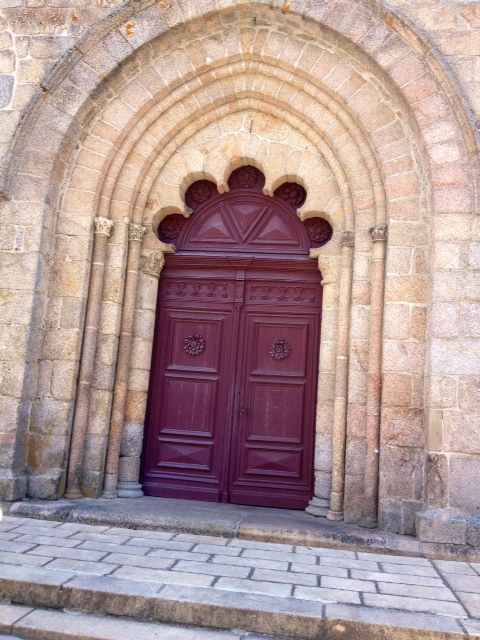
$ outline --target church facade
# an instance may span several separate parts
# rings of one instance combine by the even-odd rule
[[[480,3],[359,0],[306,0],[250,2],[239,0],[132,0],[124,4],[6,0],[0,25],[2,164],[0,316],[1,342],[0,500],[160,496],[303,509],[316,516],[419,537],[423,541],[480,546],[480,224],[479,219]]]

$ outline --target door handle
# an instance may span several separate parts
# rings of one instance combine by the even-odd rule
[[[248,408],[242,408],[241,410],[240,408],[240,413],[248,413]]]

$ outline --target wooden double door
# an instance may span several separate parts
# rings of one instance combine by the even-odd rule
[[[312,496],[315,410],[322,292],[316,263],[306,257],[268,258],[249,256],[177,256],[168,258],[160,283],[148,416],[148,433],[143,465],[143,487],[147,495],[298,509],[304,509]]]

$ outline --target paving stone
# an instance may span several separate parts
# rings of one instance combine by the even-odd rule
[[[251,577],[254,580],[262,580],[272,582],[278,582],[282,583],[303,585],[310,586],[318,586],[318,579],[317,575],[286,572],[264,569],[255,569]]]
[[[192,552],[196,553],[211,554],[216,554],[226,556],[238,556],[243,550],[242,548],[238,548],[234,547],[217,545],[207,544],[198,544],[192,548]],[[255,551],[251,552],[255,554]],[[245,554],[249,551],[247,550]]]
[[[213,576],[202,574],[190,574],[183,572],[166,571],[139,567],[128,566],[124,566],[115,571],[113,576],[132,580],[147,581],[153,581],[158,584],[162,583],[169,584],[204,586],[210,586],[214,580]]]
[[[28,638],[48,638],[48,640],[120,640],[165,640],[236,640],[240,637],[238,633],[225,631],[214,631],[206,629],[192,629],[150,622],[145,622],[96,616],[75,613],[67,613],[54,611],[36,610],[27,616],[16,625],[18,632],[25,633]]]
[[[431,567],[431,561],[425,558],[385,554],[381,554],[362,552],[357,552],[358,559],[365,560],[371,560],[377,562],[385,562],[393,564],[406,564],[412,566],[424,566]]]
[[[71,548],[76,547],[81,544],[81,540],[76,540],[69,538],[64,538],[60,537],[55,539],[49,536],[44,536],[22,535],[17,538],[16,542],[21,542],[28,543],[36,545],[50,545],[55,544],[55,546],[65,547],[69,547]]]
[[[157,569],[168,569],[172,567],[176,561],[175,559],[152,557],[151,555],[147,556],[142,556],[127,554],[112,553],[106,556],[102,559],[103,563],[115,564],[121,566],[123,565],[128,566],[133,566]]]
[[[131,537],[140,538],[148,538],[164,540],[170,540],[177,537],[174,533],[169,533],[161,531],[152,531],[137,529],[128,529],[117,527],[111,527],[106,529],[105,533],[109,535],[119,535],[123,537],[125,536],[127,532],[130,533]]]
[[[57,531],[72,532],[68,535],[78,532],[82,531],[99,532],[105,532],[111,529],[111,527],[103,525],[95,525],[80,523],[69,522],[67,523],[63,523],[59,525]],[[123,533],[126,529],[122,529]]]
[[[448,574],[456,574],[473,575],[473,576],[477,575],[474,569],[470,565],[465,562],[456,562],[436,560],[435,559],[434,564],[441,573]]]
[[[21,537],[18,533],[13,533],[4,531],[0,531],[0,541],[9,541],[15,539],[17,539]]]
[[[342,568],[326,565],[310,565],[291,563],[290,566],[290,570],[295,573],[301,573],[330,576],[342,578],[348,578],[348,569]]]
[[[258,558],[247,558],[244,556],[237,557],[231,556],[228,557],[219,555],[213,555],[210,562],[214,563],[223,564],[227,562],[230,565],[236,565],[253,568],[259,568],[276,570],[281,571],[287,571],[289,567],[289,562],[281,562],[273,560],[265,560]],[[309,565],[300,565],[303,566],[311,566]]]
[[[324,548],[313,547],[309,547],[295,546],[295,553],[302,555],[308,555],[325,556],[337,558],[347,558],[355,560],[356,558],[356,553],[352,551],[341,550]]]
[[[173,568],[174,571],[182,571],[196,573],[203,573],[208,575],[221,576],[230,576],[234,577],[247,578],[252,571],[251,567],[244,567],[240,566],[206,562],[198,562],[179,561]]]
[[[328,628],[334,627],[341,620],[343,636],[355,640],[373,640],[387,638],[396,638],[400,640],[418,640],[420,631],[427,631],[426,635],[421,636],[422,640],[438,638],[443,640],[445,634],[462,634],[461,627],[455,619],[449,617],[418,613],[403,612],[390,609],[380,609],[354,606],[343,604],[328,604],[324,607]],[[328,626],[328,621],[332,622]]]
[[[162,585],[150,581],[128,580],[107,576],[83,576],[76,577],[64,586],[62,596],[63,609],[74,610],[151,619],[153,616],[155,597]]]
[[[142,538],[132,537],[126,544],[125,546],[149,547],[157,549],[166,549],[178,551],[190,551],[194,545],[190,543],[172,540]]]
[[[106,555],[107,551],[98,551],[85,549],[56,547],[51,545],[40,545],[28,552],[32,555],[46,556],[64,558],[69,558],[79,560],[95,561],[99,560]]]
[[[295,562],[305,564],[316,564],[316,556],[310,555],[306,555],[302,556],[298,554],[292,553],[268,551],[269,550],[264,551],[253,549],[247,549],[242,552],[242,557],[253,558],[267,559],[288,562]]]
[[[408,585],[389,583],[379,583],[379,589],[381,593],[411,597],[416,597],[426,599],[451,601],[455,602],[457,601],[453,593],[445,587],[437,587],[414,585]]]
[[[438,573],[433,567],[421,566],[416,566],[395,564],[382,562],[382,567],[386,572],[393,573],[422,576],[433,577],[438,577]]]
[[[370,561],[366,561],[346,559],[330,557],[329,556],[320,558],[320,564],[344,568],[347,569],[358,569],[365,570],[378,571],[379,567],[377,563]]]
[[[154,551],[150,551],[147,557],[155,557],[170,558],[176,560],[184,560],[191,561],[192,559],[192,553],[185,552],[172,550],[168,549],[155,549]],[[196,561],[206,561],[210,558],[210,554],[203,554],[197,553],[193,559]],[[222,556],[222,563],[226,562],[225,561],[225,556]]]
[[[462,624],[468,633],[475,637],[480,636],[480,620],[467,619],[462,621]]]
[[[228,547],[237,547],[255,549],[261,549],[277,551],[290,552],[294,551],[293,545],[283,544],[264,542],[252,540],[246,540],[234,538],[228,541]]]
[[[475,576],[456,574],[445,574],[445,579],[451,588],[461,591],[475,593],[480,593],[480,576]]]
[[[13,603],[24,604],[33,606],[60,607],[61,587],[67,582],[75,577],[75,573],[51,570],[42,567],[18,566],[2,564],[0,568],[0,601],[9,601]]]
[[[3,532],[9,532],[13,530],[19,526],[18,524],[10,522],[6,522],[2,521],[0,521],[0,531]]]
[[[54,558],[46,556],[36,556],[16,553],[2,552],[0,555],[0,562],[6,564],[16,565],[33,566],[44,566]]]
[[[444,615],[456,616],[465,616],[466,612],[461,605],[455,602],[438,601],[426,599],[405,597],[382,594],[377,594],[365,593],[363,596],[364,605],[376,607],[385,608],[404,609],[410,611],[414,611]]]
[[[480,563],[470,563],[470,565],[479,575],[480,573]]]
[[[124,532],[124,536],[112,534],[109,531],[102,533],[86,531],[81,531],[76,533],[72,535],[70,539],[82,541],[90,541],[95,542],[110,543],[114,544],[121,545],[128,541],[132,536],[125,535],[125,529]]]
[[[312,600],[325,603],[329,602],[331,603],[340,602],[352,604],[362,604],[358,592],[353,591],[332,589],[328,588],[297,586],[294,591],[293,597],[306,600]]]
[[[377,592],[377,590],[374,582],[363,580],[339,578],[328,576],[321,576],[321,587],[335,589],[341,589],[360,592]]]
[[[146,555],[151,549],[151,547],[116,544],[90,541],[86,541],[81,543],[78,549],[83,549],[109,553],[121,553],[135,555]]]
[[[12,541],[4,541],[0,540],[0,552],[23,553],[35,547],[35,545],[31,543],[23,543]]]
[[[201,543],[210,544],[220,545],[225,546],[237,540],[234,540],[228,538],[224,538],[217,536],[200,535],[186,534],[178,534],[173,536],[174,541],[191,542],[197,544]]]
[[[248,593],[256,593],[266,595],[271,595],[279,597],[289,597],[292,593],[292,585],[288,584],[280,584],[271,582],[246,580],[239,578],[222,577],[215,583],[214,587],[218,589],[243,592]]]
[[[456,593],[461,602],[467,610],[470,616],[480,618],[480,594],[474,593],[470,593],[457,591]]]
[[[350,577],[362,580],[369,580],[390,583],[395,583],[409,585],[421,585],[435,587],[443,587],[443,582],[439,577],[437,578],[421,576],[414,576],[405,574],[401,574],[381,572],[372,572],[352,569]]]
[[[77,573],[82,573],[94,575],[104,575],[113,572],[118,565],[111,564],[107,564],[104,562],[93,562],[62,558],[54,560],[47,565],[48,569],[67,571],[71,571]]]
[[[11,627],[16,621],[20,619],[31,611],[33,611],[31,607],[16,605],[4,604],[0,604],[0,633],[10,633]]]
[[[61,526],[54,529],[41,526],[23,525],[16,528],[15,531],[19,534],[35,536],[44,536],[51,537],[57,539],[60,537],[69,537],[71,534],[67,531],[61,529]]]

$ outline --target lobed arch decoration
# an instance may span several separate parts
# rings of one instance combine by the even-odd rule
[[[228,188],[227,175],[249,163],[264,171],[269,195],[288,181],[301,184],[309,195],[299,211],[300,219],[326,218],[333,228],[333,240],[311,252],[318,260],[325,287],[316,435],[316,488],[310,511],[354,522],[376,523],[379,482],[378,444],[383,445],[380,471],[405,458],[404,465],[412,469],[424,455],[424,422],[397,445],[379,419],[392,408],[381,404],[381,373],[412,376],[412,383],[421,388],[425,371],[425,335],[421,333],[399,336],[391,329],[390,310],[408,298],[410,314],[423,318],[432,266],[428,261],[428,234],[435,216],[460,210],[472,212],[476,146],[467,114],[453,101],[449,78],[423,42],[395,17],[394,28],[385,22],[386,11],[380,4],[299,2],[288,16],[259,3],[238,3],[233,0],[201,9],[173,1],[170,12],[160,13],[151,5],[130,4],[86,38],[44,82],[48,95],[38,97],[18,134],[4,188],[16,210],[35,212],[42,230],[34,268],[28,274],[37,318],[28,339],[36,374],[25,381],[21,405],[32,408],[28,441],[20,432],[11,456],[16,466],[7,472],[6,496],[24,495],[28,454],[29,496],[59,498],[65,487],[67,459],[71,473],[69,495],[138,495],[139,442],[142,438],[150,362],[156,290],[165,254],[174,250],[168,243],[160,243],[153,229],[168,215],[190,215],[184,196],[189,186],[199,179],[214,181],[220,193]],[[411,512],[422,502],[417,485],[407,485],[400,495],[380,479],[380,513],[401,513],[402,533],[411,530]],[[457,144],[458,184],[447,182],[441,144],[450,140]],[[57,368],[67,372],[65,387],[52,393],[41,390],[45,375]],[[428,268],[394,258],[406,250],[419,255]],[[39,289],[35,284],[44,256],[56,245]],[[136,12],[133,37],[126,38],[124,24]],[[41,176],[31,169],[32,158],[44,168]],[[386,223],[391,267],[386,263]],[[61,331],[63,349],[55,348]],[[44,433],[47,413],[50,433]]]

